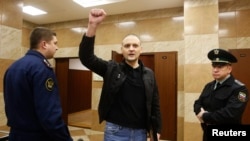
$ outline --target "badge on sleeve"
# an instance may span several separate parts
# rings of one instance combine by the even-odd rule
[[[246,102],[246,94],[242,92],[239,92],[238,97],[238,99],[242,102]]]
[[[52,91],[54,86],[54,82],[52,78],[48,78],[45,83],[46,88],[48,91]]]

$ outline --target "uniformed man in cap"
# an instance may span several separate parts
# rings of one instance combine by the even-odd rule
[[[213,124],[217,125],[220,124],[241,124],[241,119],[244,111],[247,104],[248,98],[248,91],[245,85],[241,82],[233,77],[231,73],[232,71],[232,63],[237,63],[237,58],[227,51],[222,49],[213,49],[208,53],[208,57],[212,63],[212,75],[214,80],[206,84],[201,94],[198,99],[194,103],[194,110],[195,114],[201,123],[203,131],[203,141],[208,141],[207,125]]]

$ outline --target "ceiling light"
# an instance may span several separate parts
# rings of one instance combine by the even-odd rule
[[[76,28],[71,28],[71,30],[77,33],[83,33],[87,31],[87,28],[83,27],[74,27]]]
[[[80,5],[81,5],[81,6],[86,8],[87,7],[91,7],[95,6],[108,4],[120,2],[124,1],[126,0],[73,0],[74,2]]]
[[[48,13],[44,11],[39,9],[32,6],[24,6],[23,8],[23,12],[30,15],[34,16],[39,15],[40,15]]]
[[[182,16],[178,16],[180,17],[172,17],[172,20],[177,21],[183,21],[184,19],[184,17]]]
[[[129,21],[127,22],[122,22],[115,24],[119,27],[133,27],[137,24],[133,21]]]
[[[222,13],[219,13],[219,16],[222,17],[235,17],[235,12],[226,12]]]

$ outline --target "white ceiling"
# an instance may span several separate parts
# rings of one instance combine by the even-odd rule
[[[88,12],[89,12],[91,8],[84,8],[77,4],[71,0],[24,0],[24,6],[29,5],[31,5],[38,8],[48,12],[47,14],[38,16],[31,16],[24,13],[23,14],[23,19],[32,23],[39,24],[44,24],[60,22],[65,21],[76,20],[88,18]],[[96,7],[99,8],[103,8],[109,16],[110,15],[120,14],[127,13],[136,12],[166,8],[183,7],[183,4],[184,0],[126,0],[128,1],[100,6]]]

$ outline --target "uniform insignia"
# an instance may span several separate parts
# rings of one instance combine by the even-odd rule
[[[46,65],[51,68],[51,64],[48,62],[49,61],[45,59],[43,60]]]
[[[238,97],[238,99],[242,102],[246,102],[246,94],[242,92],[239,92]]]
[[[46,88],[48,91],[52,91],[54,86],[54,82],[52,78],[48,78],[45,83]]]
[[[245,84],[239,81],[240,80],[235,80],[235,82],[239,85],[244,86]]]
[[[214,52],[214,54],[218,55],[219,54],[219,50],[217,49],[215,49]]]

